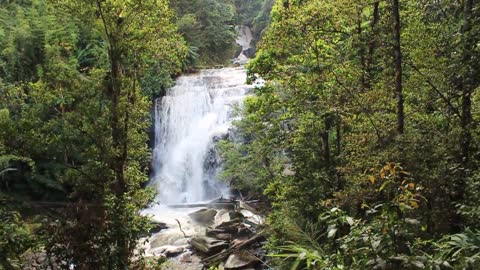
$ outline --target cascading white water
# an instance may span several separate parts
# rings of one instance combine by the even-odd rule
[[[203,70],[196,74],[186,75],[179,77],[175,86],[167,91],[166,96],[155,101],[155,143],[153,161],[154,174],[152,181],[158,192],[158,201],[162,204],[173,204],[197,202],[215,198],[221,195],[227,191],[226,185],[216,179],[219,167],[218,159],[215,149],[215,141],[227,135],[233,119],[233,106],[240,103],[253,86],[246,85],[246,70],[242,67]]]

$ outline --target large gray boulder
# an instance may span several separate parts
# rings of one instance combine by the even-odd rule
[[[214,228],[215,230],[225,232],[223,233],[237,234],[242,227],[244,227],[240,221],[241,220],[236,219],[235,220],[231,220],[229,221],[223,222]]]
[[[239,251],[239,252],[231,254],[225,263],[224,268],[226,270],[236,270],[249,268],[256,264],[258,262],[258,258],[246,251]]]
[[[149,234],[154,234],[160,232],[161,230],[168,229],[168,227],[165,223],[152,220],[151,222],[150,220],[151,226],[151,230],[150,228]]]
[[[204,208],[206,209],[201,209],[192,213],[189,214],[189,217],[196,222],[203,224],[210,224],[214,222],[215,217],[217,213],[217,211],[213,209],[208,209]]]
[[[211,229],[207,228],[206,231],[206,236],[215,238],[221,240],[229,241],[233,240],[233,235],[229,233],[227,233],[223,230],[217,229]]]
[[[220,240],[213,238],[201,236],[198,236],[191,239],[191,244],[194,249],[208,255],[213,254],[220,252],[225,249],[228,248],[229,244],[225,241]]]
[[[230,220],[234,220],[237,219],[242,220],[244,217],[242,213],[237,211],[230,211],[229,213],[228,211],[229,218]]]

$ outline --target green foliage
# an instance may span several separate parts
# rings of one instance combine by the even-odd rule
[[[185,39],[189,46],[190,50],[188,60],[184,66],[184,70],[188,70],[196,64],[201,65],[227,64],[233,56],[234,51],[235,39],[237,35],[235,28],[236,24],[234,19],[235,13],[235,8],[233,4],[228,1],[212,0],[197,0],[193,1],[175,0],[172,4],[177,13],[178,18],[176,23],[179,31]]]
[[[264,30],[268,25],[270,21],[270,12],[275,1],[269,0],[235,0],[236,11],[237,15],[237,20],[238,24],[250,26],[254,35],[255,41],[259,41]]]
[[[448,269],[449,264],[455,269],[474,269],[476,264],[467,265],[469,255],[475,258],[475,243],[464,249],[477,238],[464,228],[478,229],[478,145],[478,96],[480,67],[471,61],[478,58],[480,8],[476,1],[444,1],[438,2],[400,1],[401,34],[400,38],[402,58],[399,72],[397,66],[394,1],[329,1],[276,1],[271,12],[272,21],[261,41],[256,57],[248,66],[249,82],[261,78],[266,80],[265,85],[254,90],[255,95],[246,100],[241,119],[236,125],[239,139],[224,143],[225,178],[236,186],[258,194],[258,187],[265,188],[264,194],[272,207],[268,220],[270,227],[270,246],[276,257],[289,258],[285,261],[275,260],[282,268],[292,267],[318,269]],[[458,256],[440,256],[448,248],[441,239],[456,233],[467,235],[466,243],[451,245],[461,250],[471,250],[471,254],[459,252]],[[399,99],[394,97],[398,85],[398,75],[401,75],[404,117],[399,114]],[[334,217],[322,218],[331,209],[342,209],[341,215],[353,222],[337,222]],[[311,231],[312,225],[316,228],[308,241],[297,232]],[[398,123],[402,116],[405,124],[403,133],[398,130]]]
[[[240,1],[236,0],[174,0],[171,5],[177,14],[176,24],[180,32],[187,42],[190,49],[183,67],[183,71],[189,71],[196,66],[203,66],[222,65],[229,64],[234,55],[237,48],[235,41],[237,34],[237,26],[244,25],[251,27],[254,37],[255,44],[261,37],[270,20],[270,11],[273,4],[273,0],[244,0]]]
[[[187,53],[187,48],[174,25],[167,1],[50,1],[36,0],[2,4],[0,11],[0,163],[0,195],[5,193],[9,203],[16,204],[18,200],[53,200],[65,205],[65,215],[55,215],[44,222],[40,238],[47,255],[55,259],[60,266],[67,267],[73,263],[85,269],[122,269],[141,264],[141,252],[134,254],[138,240],[149,228],[149,220],[138,213],[149,204],[154,195],[152,190],[142,188],[148,180],[150,154],[147,144],[147,131],[150,126],[149,110],[151,99],[173,83],[172,76],[180,72],[182,62]],[[18,225],[19,235],[24,221],[9,209],[5,214],[14,217],[5,219],[5,226]],[[6,259],[17,258],[26,250],[19,241],[19,248],[14,250],[9,247]]]
[[[0,269],[20,269],[22,266],[22,260],[21,255],[29,249],[33,247],[34,242],[29,232],[21,220],[18,212],[11,211],[2,205],[0,208]],[[4,198],[0,198],[1,201]]]
[[[468,228],[462,233],[451,235],[446,236],[441,239],[437,245],[440,260],[439,261],[443,260],[442,264],[445,264],[446,261],[450,261],[455,268],[460,269],[475,269],[480,267],[480,232],[472,230]]]

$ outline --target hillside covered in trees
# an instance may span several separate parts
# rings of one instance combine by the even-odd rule
[[[255,95],[247,99],[242,113],[243,119],[236,124],[241,140],[223,142],[226,163],[223,177],[239,189],[264,197],[272,204],[269,219],[270,244],[275,258],[288,258],[279,264],[278,268],[312,269],[480,269],[479,253],[480,233],[478,224],[480,199],[479,141],[480,99],[480,1],[411,1],[407,0],[373,1],[321,1],[277,1],[271,13],[272,22],[261,42],[257,56],[248,66],[250,80],[260,77],[268,81],[264,87],[256,89]]]
[[[222,167],[219,177],[245,197],[258,199],[265,204],[264,214],[268,217],[260,232],[266,240],[263,257],[258,259],[257,269],[480,269],[480,31],[480,0],[357,0],[10,0],[0,2],[0,269],[169,269],[164,257],[143,258],[142,242],[155,225],[140,212],[154,202],[155,192],[148,184],[152,160],[151,138],[153,102],[175,84],[175,79],[182,74],[201,68],[229,65],[239,51],[236,41],[240,25],[248,26],[252,31],[256,55],[246,66],[249,83],[264,79],[236,110],[238,117],[231,131],[236,135],[217,139]],[[32,255],[47,257],[45,264],[31,268]],[[222,269],[223,265],[211,264],[204,269]]]

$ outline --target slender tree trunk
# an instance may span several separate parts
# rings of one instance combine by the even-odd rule
[[[330,148],[329,137],[330,131],[332,127],[332,122],[331,115],[326,115],[324,120],[325,128],[325,129],[321,136],[322,138],[324,149],[323,148],[324,158],[325,162],[328,168],[331,168],[331,153]]]
[[[369,88],[367,70],[367,62],[365,54],[365,46],[363,40],[362,17],[361,19],[362,10],[359,10],[358,15],[359,16],[357,20],[357,25],[358,45],[357,43],[358,49],[358,53],[360,58],[360,62],[362,70],[362,72],[360,80],[362,87],[363,91],[364,91]]]
[[[114,231],[117,251],[115,258],[111,259],[116,262],[115,265],[121,269],[128,269],[130,253],[129,245],[127,236],[123,232],[124,228],[123,217],[125,217],[124,200],[125,193],[127,189],[124,172],[125,171],[126,155],[125,149],[126,133],[125,127],[122,125],[121,118],[122,111],[120,102],[122,85],[122,54],[119,45],[119,40],[118,33],[121,33],[122,24],[121,20],[117,22],[118,30],[113,33],[108,31],[106,22],[104,20],[105,31],[109,39],[109,47],[108,52],[110,63],[110,67],[109,82],[107,90],[110,96],[111,106],[111,119],[110,124],[112,140],[112,146],[114,154],[110,163],[110,169],[114,172],[115,178],[113,184],[113,189],[115,197],[115,212],[117,217],[112,224],[112,228]],[[102,15],[101,3],[97,1],[99,10]]]
[[[125,185],[124,178],[124,165],[122,151],[124,136],[124,131],[122,128],[120,121],[120,87],[121,89],[120,80],[120,73],[121,65],[119,57],[115,53],[111,53],[111,86],[110,90],[111,92],[112,112],[111,125],[112,139],[113,147],[117,153],[115,155],[112,166],[112,169],[115,173],[116,181],[115,192],[118,194],[123,194]]]
[[[111,68],[111,83],[109,91],[111,92],[111,112],[112,116],[111,121],[112,142],[115,153],[111,163],[111,168],[115,174],[114,190],[116,198],[115,205],[115,211],[118,211],[117,215],[118,219],[116,219],[113,225],[116,235],[115,239],[117,243],[118,257],[116,258],[117,264],[122,269],[128,269],[129,253],[128,240],[122,232],[123,226],[121,218],[125,216],[123,212],[124,194],[126,191],[126,185],[124,176],[125,162],[126,158],[124,150],[124,143],[126,139],[125,129],[123,128],[120,119],[121,110],[120,106],[121,84],[121,56],[113,49],[110,54]]]
[[[399,0],[393,0],[392,11],[393,18],[394,22],[394,41],[393,45],[394,51],[395,73],[395,94],[397,102],[397,134],[404,134],[404,100],[403,96],[402,75],[402,63],[401,40],[401,32],[400,15],[400,11]]]
[[[340,156],[342,152],[342,119],[341,117],[337,112],[336,117],[336,142],[337,152],[337,156]]]
[[[462,169],[453,189],[452,201],[457,202],[462,202],[465,197],[465,187],[469,169],[470,157],[470,148],[472,139],[470,130],[471,126],[472,118],[471,108],[472,104],[471,100],[471,96],[474,86],[473,85],[472,59],[473,49],[475,45],[474,41],[472,39],[472,16],[474,0],[465,0],[463,10],[464,22],[461,31],[462,35],[463,51],[460,65],[463,66],[462,80],[460,86],[461,98],[461,122],[460,151],[459,163],[462,165]],[[454,229],[458,231],[462,221],[460,216],[456,216],[455,219]]]
[[[462,129],[461,148],[461,155],[463,167],[465,172],[467,171],[470,157],[469,155],[471,140],[470,125],[472,121],[472,117],[471,108],[472,104],[471,99],[473,85],[472,81],[473,79],[472,68],[472,54],[474,43],[471,36],[472,20],[473,0],[465,0],[464,13],[464,23],[462,32],[464,40],[463,45],[462,65],[466,65],[465,71],[463,74],[461,89],[462,93],[462,110],[461,125]]]
[[[375,2],[373,5],[373,12],[371,24],[371,35],[369,36],[368,51],[367,57],[366,60],[366,84],[365,84],[368,89],[372,88],[371,87],[373,76],[373,71],[374,55],[377,43],[376,40],[378,33],[377,29],[377,25],[379,21],[379,2]]]

